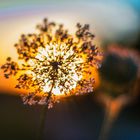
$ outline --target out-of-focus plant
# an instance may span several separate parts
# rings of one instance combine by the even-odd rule
[[[99,96],[98,98],[100,102],[104,105],[105,111],[105,115],[103,124],[100,136],[99,137],[100,140],[106,140],[108,139],[108,135],[114,121],[117,117],[121,109],[127,104],[131,102],[135,99],[137,92],[136,88],[138,87],[138,83],[137,81],[139,77],[140,71],[140,67],[139,56],[137,52],[136,51],[124,48],[117,45],[113,45],[108,47],[103,61],[102,66],[99,71],[100,75],[100,79],[101,83],[98,92],[99,92]]]

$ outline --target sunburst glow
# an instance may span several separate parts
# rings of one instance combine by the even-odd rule
[[[28,35],[22,34],[17,44],[14,45],[17,50],[19,62],[15,62],[8,56],[7,61],[1,68],[3,69],[5,78],[9,78],[9,76],[13,75],[17,77],[18,85],[17,83],[16,88],[29,90],[30,92],[22,97],[24,104],[30,104],[28,105],[39,104],[47,104],[48,108],[52,107],[53,103],[57,101],[56,95],[60,95],[63,94],[67,95],[76,94],[82,94],[94,91],[93,90],[94,78],[92,74],[94,68],[100,66],[100,61],[99,57],[100,53],[98,49],[94,44],[94,36],[89,30],[89,25],[86,24],[83,26],[78,23],[77,28],[75,34],[69,34],[68,30],[64,29],[63,25],[61,23],[60,25],[53,22],[49,22],[45,18],[42,24],[37,25],[38,33],[26,34]]]
[[[77,70],[78,67],[82,67],[82,65],[84,62],[84,60],[77,55],[76,55],[72,49],[67,47],[66,44],[60,43],[62,44],[51,43],[47,45],[46,46],[45,48],[41,47],[38,50],[38,52],[34,60],[30,60],[29,63],[32,67],[31,71],[29,72],[33,75],[33,79],[37,79],[39,81],[44,79],[45,85],[42,86],[42,89],[45,93],[50,91],[52,84],[52,80],[54,77],[54,88],[52,89],[52,93],[54,93],[56,95],[61,95],[68,92],[76,87],[78,81],[80,81],[82,77],[82,71],[77,71]],[[40,71],[44,71],[43,73]],[[72,58],[72,59],[69,58],[73,57]]]

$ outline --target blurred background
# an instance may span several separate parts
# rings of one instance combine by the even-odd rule
[[[90,24],[90,30],[96,35],[95,44],[103,50],[104,56],[102,63],[102,67],[95,73],[96,86],[94,93],[90,93],[89,95],[78,96],[74,96],[61,99],[61,102],[47,112],[44,135],[44,139],[51,140],[113,140],[140,140],[140,0],[70,0],[72,1],[65,0],[0,0],[0,65],[4,64],[7,57],[10,56],[15,60],[17,60],[17,55],[16,50],[13,46],[18,40],[22,33],[30,33],[35,32],[35,28],[36,24],[40,23],[45,16],[51,21],[54,21],[59,23],[63,23],[68,30],[72,33],[75,31],[75,26],[77,22],[84,24]],[[29,140],[36,140],[39,129],[42,106],[27,106],[23,104],[19,96],[20,93],[25,91],[14,89],[16,82],[15,78],[5,79],[1,70],[0,71],[0,140],[14,140],[18,139]]]

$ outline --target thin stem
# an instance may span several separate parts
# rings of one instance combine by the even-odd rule
[[[52,86],[48,94],[47,100],[47,104],[43,106],[41,117],[40,121],[41,119],[40,124],[39,132],[38,139],[39,140],[43,140],[43,135],[45,127],[46,113],[47,115],[48,107],[48,103],[50,102],[48,102],[51,96],[52,91],[54,86],[54,81],[52,85]]]
[[[44,105],[42,110],[41,119],[40,118],[41,122],[40,120],[40,126],[39,131],[38,140],[43,140],[43,134],[45,126],[45,122],[46,116],[48,110],[48,106],[46,105]]]
[[[108,138],[109,132],[112,126],[113,120],[113,119],[110,115],[110,108],[106,108],[105,113],[105,114],[102,126],[101,131],[99,136],[99,140],[107,140]]]
[[[115,101],[114,101],[111,99],[109,99],[107,105],[106,103],[105,114],[101,130],[99,137],[99,140],[108,140],[109,134],[112,127],[112,125],[117,117],[121,109],[123,104],[122,103],[121,101],[120,103],[120,99]]]

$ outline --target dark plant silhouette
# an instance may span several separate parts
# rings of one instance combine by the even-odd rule
[[[38,32],[25,35],[26,34],[22,34],[17,44],[14,45],[17,50],[19,62],[15,62],[8,56],[7,61],[1,68],[3,69],[5,78],[9,78],[12,75],[18,75],[18,84],[14,87],[21,89],[28,89],[30,93],[22,95],[23,102],[30,105],[37,104],[46,104],[50,109],[53,105],[53,103],[57,101],[55,95],[60,93],[67,94],[81,94],[93,91],[94,78],[91,76],[93,67],[100,67],[100,53],[98,49],[94,44],[94,36],[89,30],[89,25],[82,26],[78,22],[77,27],[75,34],[69,34],[68,30],[65,29],[62,24],[59,25],[53,22],[48,22],[48,20],[44,19],[42,24],[37,25],[37,30]]]

